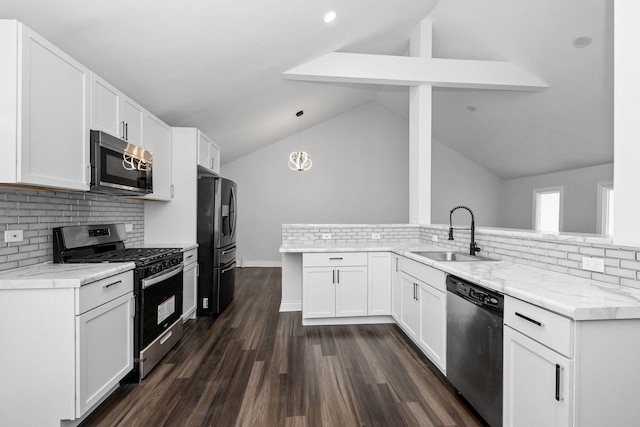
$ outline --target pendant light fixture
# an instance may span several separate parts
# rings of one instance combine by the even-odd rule
[[[310,169],[312,166],[312,162],[307,152],[303,151],[295,151],[290,154],[289,159],[289,166],[291,170],[298,171],[304,171]],[[301,110],[296,113],[296,117],[300,118],[300,117],[305,113]],[[299,121],[299,135],[301,135],[301,118]]]

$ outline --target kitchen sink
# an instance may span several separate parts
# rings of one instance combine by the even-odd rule
[[[416,255],[425,257],[437,261],[457,262],[480,261],[496,261],[490,258],[478,256],[473,256],[467,253],[456,251],[412,251],[412,253]]]

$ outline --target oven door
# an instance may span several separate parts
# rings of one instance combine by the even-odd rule
[[[140,296],[141,300],[140,309],[141,318],[138,322],[141,326],[140,337],[140,350],[144,349],[150,344],[182,316],[183,298],[182,292],[183,288],[183,263],[148,278],[142,279]]]

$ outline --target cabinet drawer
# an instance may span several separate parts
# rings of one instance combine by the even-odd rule
[[[342,252],[340,253],[303,253],[303,267],[324,266],[367,266],[367,252]]]
[[[184,252],[183,255],[183,261],[185,266],[197,261],[197,248],[195,248]]]
[[[400,270],[441,291],[446,292],[446,274],[442,271],[410,259],[404,258],[400,258],[399,263]]]
[[[573,353],[573,330],[574,328],[572,320],[539,307],[505,295],[504,310],[504,323],[514,329],[552,349],[568,357],[572,357]]]
[[[120,274],[108,277],[104,279],[81,286],[79,290],[78,307],[77,314],[81,314],[110,301],[120,296],[133,291],[133,271],[129,271]]]

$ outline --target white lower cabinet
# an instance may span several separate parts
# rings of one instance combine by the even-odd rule
[[[133,297],[130,292],[120,297],[77,316],[77,346],[79,355],[78,359],[76,380],[77,384],[76,416],[81,416],[90,408],[101,400],[133,367],[132,361],[133,351],[133,334],[132,321],[134,314]]]
[[[198,265],[197,260],[197,248],[195,248],[184,252],[183,257],[184,268],[183,273],[183,322],[185,322],[189,319],[196,319],[197,299]]]
[[[391,296],[391,254],[388,252],[370,252],[368,255],[368,263],[367,267],[368,273],[368,315],[390,315],[392,299]]]
[[[80,421],[117,387],[121,379],[133,369],[133,331],[135,306],[133,292],[133,271],[127,271],[75,288],[30,288],[0,289],[0,323],[11,326],[1,330],[3,348],[11,351],[0,351],[0,426],[60,426],[62,420]],[[31,314],[25,316],[25,309]]]
[[[419,324],[420,324],[419,317],[420,307],[419,309],[418,290],[419,286],[416,279],[409,275],[401,271],[400,278],[401,300],[400,323],[407,335],[414,340],[417,339]]]
[[[444,283],[444,273],[427,266],[421,265],[433,271],[433,275],[437,277],[438,273],[442,274],[441,283],[439,289],[420,280],[404,271],[400,271],[401,304],[400,311],[400,325],[408,336],[413,339],[423,352],[441,371],[445,372],[446,366],[446,294],[440,288]],[[414,262],[404,259],[401,264]],[[419,275],[423,278],[428,280],[432,278]]]
[[[504,329],[504,352],[505,356],[503,361],[504,373],[503,399],[504,403],[504,425],[516,427],[558,427],[571,425],[572,380],[573,362],[568,358],[556,352],[507,326]]]
[[[367,316],[368,306],[368,296],[367,253],[352,253],[303,253],[303,305],[302,314],[303,318],[322,318]]]
[[[391,312],[392,316],[398,323],[400,322],[402,294],[401,291],[401,273],[399,268],[400,256],[393,253],[392,258],[391,286]]]
[[[324,267],[310,267],[304,269],[303,290],[303,317],[308,318],[367,316],[367,270],[366,266],[332,268]]]

